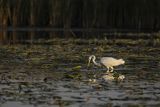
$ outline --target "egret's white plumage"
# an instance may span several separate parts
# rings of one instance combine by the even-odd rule
[[[108,68],[108,72],[110,68],[112,73],[113,70],[113,67],[116,66],[126,63],[125,62],[123,59],[116,59],[112,57],[103,57],[100,59],[100,63],[98,63],[95,61],[96,59],[97,58],[93,55],[92,54],[89,58],[88,67],[92,60],[94,64],[98,66],[102,66],[103,65]]]

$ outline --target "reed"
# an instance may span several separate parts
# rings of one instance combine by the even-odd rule
[[[66,31],[64,31],[64,37],[72,36],[77,37],[83,37],[88,36],[88,33],[84,32],[82,34],[78,34],[69,30],[72,28],[81,28],[88,29],[92,28],[101,29],[133,29],[137,31],[137,32],[142,31],[148,31],[153,32],[157,31],[160,27],[160,0],[0,0],[0,27],[3,28],[14,27],[12,28],[21,27],[47,27],[58,28],[69,29]],[[5,29],[4,32],[0,32],[0,41],[3,41],[5,39],[11,38],[15,41],[20,38],[16,36],[16,32],[14,32],[7,37],[8,33],[4,33]],[[32,32],[33,33],[29,33],[28,39],[36,39],[36,33]],[[57,35],[50,31],[50,36]]]

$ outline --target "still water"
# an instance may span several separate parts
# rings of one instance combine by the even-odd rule
[[[4,45],[0,46],[0,92],[0,106],[3,107],[152,107],[160,107],[160,51],[158,47],[146,46],[142,43],[142,44],[137,43],[131,40],[129,41],[120,40],[113,44],[112,45],[112,41],[104,40],[76,40],[58,39],[58,40],[49,41],[52,43],[48,45],[41,44],[37,45],[25,45],[21,44],[13,45]],[[96,55],[98,61],[100,57],[107,56],[111,56],[117,58],[123,58],[127,62],[123,65],[115,67],[114,73],[124,75],[125,79],[122,81],[118,81],[114,80],[106,81],[102,78],[106,73],[106,68],[102,67],[102,68],[91,65],[91,67],[87,67],[88,57],[93,54]]]

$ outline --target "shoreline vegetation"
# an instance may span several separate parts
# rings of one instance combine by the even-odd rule
[[[105,37],[110,38],[118,38],[119,36],[125,38],[141,38],[142,34],[146,33],[146,37],[153,38],[153,33],[159,32],[160,26],[160,1],[158,0],[150,1],[152,0],[135,0],[131,1],[125,0],[117,1],[119,0],[100,0],[102,1],[96,0],[46,0],[48,1],[42,0],[0,0],[0,41],[5,43],[8,41],[12,41],[13,43],[17,41],[29,40],[33,41],[39,39],[41,35],[45,38],[49,38],[52,39],[56,37],[63,38],[63,37],[88,38],[101,38]],[[23,28],[29,28],[29,31],[23,31]],[[20,27],[19,31],[13,31]],[[38,28],[44,28],[39,30]],[[134,35],[133,37],[128,35]],[[57,30],[60,29],[61,31]]]
[[[105,34],[102,36],[93,36],[95,35],[81,38],[83,37],[64,37],[60,36],[54,37],[44,36],[40,34],[31,39],[26,37],[26,39],[23,39],[23,35],[20,35],[16,37],[18,38],[14,40],[11,38],[7,39],[7,38],[4,40],[0,40],[0,44],[3,45],[24,44],[28,44],[43,45],[53,45],[59,43],[64,43],[62,44],[68,43],[69,45],[69,42],[77,44],[87,45],[94,44],[102,44],[107,45],[105,44],[114,45],[118,44],[121,45],[135,45],[133,44],[137,45],[139,44],[143,46],[160,46],[160,34],[158,33],[151,34],[147,33],[135,33],[137,34],[127,33],[129,34],[124,36],[123,33],[120,33],[116,35],[109,36],[111,33],[107,35]]]
[[[116,33],[118,32],[112,33],[96,32],[87,32],[88,34],[88,36],[83,36],[79,37],[75,32],[73,35],[65,37],[61,31],[59,33],[57,36],[53,36],[49,35],[51,33],[46,31],[39,31],[33,32],[37,35],[34,35],[31,39],[29,34],[28,36],[28,33],[30,32],[16,31],[15,39],[12,34],[13,33],[15,32],[10,31],[12,32],[6,31],[7,35],[5,37],[1,37],[0,40],[0,44],[15,44],[19,43],[26,44],[51,44],[57,40],[60,42],[59,40],[62,39],[75,39],[75,41],[82,39],[81,43],[82,42],[85,41],[87,42],[91,40],[94,40],[99,39],[100,41],[107,40],[104,42],[109,41],[116,41],[117,38],[117,41],[122,40],[124,40],[124,44],[126,40],[127,41],[131,40],[136,41],[147,41],[149,43],[156,44],[160,42],[160,34],[159,32],[155,33],[142,33],[144,32],[136,33]],[[2,33],[1,31],[0,33]],[[114,43],[116,42],[112,42]]]

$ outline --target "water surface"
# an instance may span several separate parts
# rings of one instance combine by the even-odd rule
[[[43,107],[88,107],[145,107],[159,107],[160,105],[160,71],[160,52],[158,47],[145,46],[141,44],[135,43],[135,41],[131,41],[127,43],[121,43],[121,45],[117,43],[111,45],[111,41],[101,40],[101,43],[97,40],[68,40],[63,39],[59,40],[54,40],[54,42],[48,45],[41,44],[41,45],[11,45],[13,46],[4,45],[0,47],[0,80],[1,78],[0,87],[0,103],[1,107],[36,107],[34,106]],[[106,68],[101,68],[91,65],[91,67],[87,67],[88,56],[93,54],[97,56],[97,62],[100,57],[105,56],[110,56],[118,58],[123,58],[126,62],[126,64],[115,68],[114,72],[120,74],[125,75],[125,79],[122,81],[104,81],[102,78],[106,71]]]

